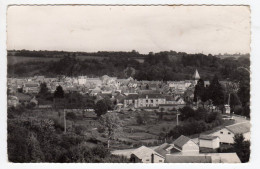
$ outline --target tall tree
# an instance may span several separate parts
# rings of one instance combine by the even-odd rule
[[[231,111],[234,111],[235,106],[240,105],[241,105],[240,99],[239,98],[236,93],[231,93],[230,96],[230,103]]]
[[[247,81],[241,81],[239,84],[238,96],[239,96],[241,102],[243,107],[245,107],[248,103],[249,105],[250,99],[250,83]]]
[[[210,94],[210,98],[213,102],[214,105],[219,106],[224,104],[224,92],[222,87],[220,83],[219,82],[218,77],[215,75],[213,79],[210,84],[209,89]]]
[[[115,138],[118,134],[120,134],[121,129],[122,129],[121,127],[122,125],[119,118],[116,113],[108,113],[106,114],[101,116],[100,120],[100,124],[102,124],[103,129],[104,127],[105,133],[107,136],[107,140],[108,144],[107,145],[109,149],[110,144],[110,140]]]
[[[63,89],[60,85],[58,86],[57,87],[54,93],[54,97],[57,98],[64,98],[64,93]]]
[[[245,139],[243,135],[244,134],[236,134],[234,137],[234,147],[235,151],[240,159],[242,163],[248,162],[250,157],[250,143],[249,141],[245,141]]]
[[[199,79],[195,87],[194,94],[194,101],[197,102],[198,100],[198,99],[202,101],[206,100],[205,99],[204,96],[205,98],[205,88],[204,81],[203,79]]]
[[[52,97],[48,87],[47,88],[47,84],[44,82],[40,84],[40,90],[37,96],[37,98],[48,99],[52,99]]]
[[[108,109],[108,107],[105,101],[103,100],[99,100],[95,105],[94,109],[96,114],[97,114],[98,118],[99,117],[102,115],[107,113]]]

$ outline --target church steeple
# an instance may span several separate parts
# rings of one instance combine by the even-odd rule
[[[197,84],[197,82],[200,78],[200,76],[197,70],[197,68],[193,76],[193,77],[195,81],[195,84]]]

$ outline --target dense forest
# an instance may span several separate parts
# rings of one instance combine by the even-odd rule
[[[148,55],[140,54],[134,50],[130,52],[98,52],[94,53],[78,52],[41,51],[9,51],[7,56],[40,57],[60,57],[59,61],[47,61],[49,62],[40,61],[17,63],[12,65],[8,63],[8,76],[11,77],[32,76],[37,75],[44,75],[48,77],[55,77],[58,75],[75,76],[82,75],[86,75],[90,77],[96,77],[105,75],[114,76],[120,78],[125,78],[131,76],[138,80],[161,80],[165,81],[174,80],[186,80],[191,79],[196,68],[204,80],[210,80],[214,75],[218,75],[219,79],[222,80],[226,79],[237,80],[237,75],[244,71],[248,71],[250,66],[249,55],[240,55],[240,57],[232,57],[232,55],[227,55],[230,57],[221,58],[217,56],[201,54],[189,54],[181,52],[178,53],[173,51],[154,53],[150,52]],[[79,58],[76,56],[86,56],[86,60],[84,57]],[[143,59],[142,63],[137,59]],[[92,57],[87,59],[87,56],[91,56]]]

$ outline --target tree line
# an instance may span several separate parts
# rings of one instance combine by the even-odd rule
[[[85,53],[86,57],[90,55],[99,57],[99,59],[90,59],[78,58],[71,54],[65,55],[58,61],[40,62],[27,62],[23,64],[8,65],[8,76],[12,77],[17,76],[24,76],[43,75],[53,77],[58,75],[75,76],[81,75],[83,74],[92,77],[98,77],[106,74],[110,76],[114,76],[120,78],[127,78],[128,76],[123,72],[128,68],[132,68],[135,70],[133,76],[136,80],[161,80],[165,81],[174,80],[185,80],[192,79],[192,75],[197,67],[203,79],[208,80],[212,78],[214,74],[218,75],[219,79],[227,79],[236,80],[236,75],[240,73],[239,67],[249,68],[250,64],[249,57],[242,55],[238,58],[234,58],[230,57],[221,59],[218,57],[212,55],[198,54],[189,54],[182,52],[167,51],[163,52],[153,53],[151,52],[146,55],[140,54],[135,51],[130,52],[107,52]],[[138,61],[137,58],[143,59],[143,62]],[[31,51],[26,51],[26,53],[30,53],[35,54]],[[101,60],[99,56],[105,57],[101,58]]]

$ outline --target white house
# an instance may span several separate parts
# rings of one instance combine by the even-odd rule
[[[78,76],[78,84],[81,85],[85,85],[87,82],[87,76]]]
[[[245,140],[250,140],[250,128],[251,126],[249,122],[241,122],[243,123],[239,123],[227,126],[211,134],[213,136],[218,136],[220,139],[220,143],[225,143],[232,144],[234,143],[234,139],[232,138],[236,135],[234,134],[243,134],[243,135],[245,138]]]
[[[185,136],[181,135],[180,137],[175,140],[172,144],[177,151],[176,152],[176,153],[185,154],[199,154],[199,145],[189,138]]]
[[[130,159],[131,162],[138,163],[164,163],[164,159],[165,159],[163,156],[153,150],[153,149],[143,146],[140,147],[131,152]]]
[[[166,101],[165,97],[161,94],[143,94],[139,96],[138,99],[138,105],[139,109],[141,107],[159,107],[160,104],[165,104],[166,102]]]
[[[15,106],[13,107],[17,107],[19,105],[19,101],[18,97],[14,96],[8,96],[8,100],[7,101],[8,107]]]
[[[199,147],[208,148],[214,149],[219,148],[220,144],[220,138],[218,136],[202,135],[199,138]]]

